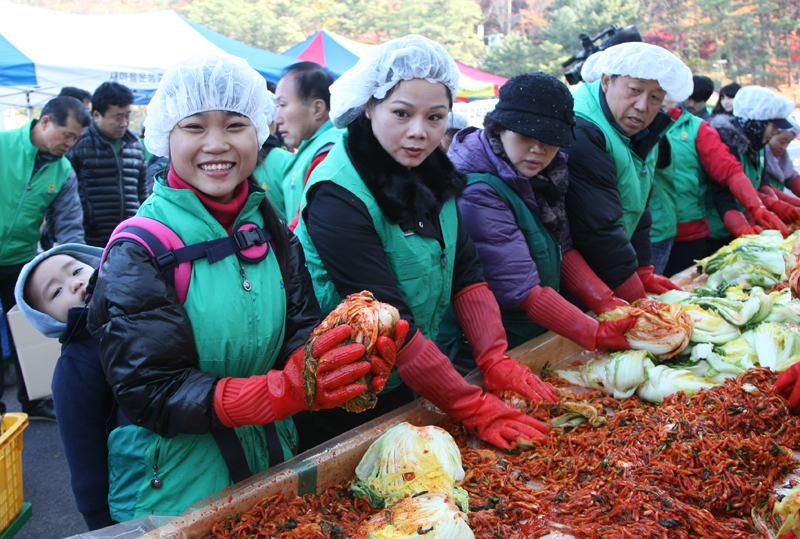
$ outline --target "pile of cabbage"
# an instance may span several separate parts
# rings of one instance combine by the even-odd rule
[[[474,535],[468,525],[469,497],[467,492],[456,484],[465,477],[459,448],[448,432],[436,426],[417,427],[404,422],[389,429],[371,445],[357,467],[350,489],[358,496],[365,497],[376,508],[386,509],[367,520],[360,528],[358,537],[369,539],[407,539],[421,537],[428,539],[474,539]]]
[[[636,350],[601,354],[576,370],[556,371],[557,375],[576,385],[599,390],[620,399],[636,394],[645,401],[660,403],[665,397],[681,390],[691,396],[697,390],[721,385],[726,378],[734,377],[756,366],[767,367],[777,372],[785,371],[800,360],[800,300],[794,299],[790,287],[769,292],[754,283],[772,286],[785,280],[783,272],[783,258],[791,250],[794,238],[783,239],[773,231],[766,231],[760,235],[739,238],[713,256],[699,262],[710,276],[706,285],[690,291],[670,291],[657,298],[663,303],[681,307],[692,319],[693,325],[687,346],[682,346],[677,354],[663,354],[664,349],[675,345],[671,342],[645,341],[637,343]]]

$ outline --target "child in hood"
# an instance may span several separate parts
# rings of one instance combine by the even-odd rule
[[[71,485],[77,506],[90,530],[103,528],[116,523],[111,518],[107,499],[109,487],[107,435],[107,424],[112,411],[113,397],[101,366],[98,346],[86,329],[87,311],[87,284],[99,263],[102,252],[101,248],[77,244],[64,244],[39,255],[23,267],[15,288],[17,306],[30,323],[46,337],[58,338],[62,345],[62,351],[55,368],[52,384],[53,398],[58,420],[58,427],[71,477]]]

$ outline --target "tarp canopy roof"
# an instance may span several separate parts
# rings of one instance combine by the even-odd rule
[[[243,58],[268,80],[277,81],[283,68],[297,61],[291,58],[255,48],[226,37],[194,23],[171,10],[131,14],[105,15],[81,15],[23,5],[0,0],[0,108],[41,106],[58,93],[63,86],[72,86],[92,91],[104,81],[115,80],[133,89],[138,105],[149,101],[167,67],[196,54],[223,51]],[[138,32],[140,39],[130,38],[131,32]]]
[[[357,42],[328,31],[323,30],[317,32],[306,40],[285,51],[282,55],[302,61],[311,61],[327,67],[337,78],[357,63],[358,59],[375,46]],[[459,92],[457,97],[461,99],[484,98],[490,98],[498,95],[499,87],[503,85],[508,79],[504,77],[485,72],[456,61],[461,74]]]

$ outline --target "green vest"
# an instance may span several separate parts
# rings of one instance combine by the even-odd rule
[[[400,226],[388,222],[371,193],[358,174],[346,153],[346,134],[336,144],[326,158],[312,173],[308,186],[327,181],[331,181],[349,191],[364,203],[372,218],[374,227],[383,245],[387,261],[405,301],[414,316],[414,322],[425,337],[435,341],[444,314],[450,304],[458,227],[456,202],[454,197],[445,202],[439,216],[439,221],[445,245],[444,251],[436,238],[404,232]],[[305,219],[301,218],[295,232],[303,246],[309,271],[313,281],[315,292],[324,316],[333,310],[342,300],[327,272],[306,228]],[[394,369],[384,391],[395,388],[401,381]],[[301,208],[301,216],[305,211],[307,201],[304,196]],[[358,248],[358,246],[346,246],[343,248]]]
[[[484,173],[468,173],[468,184],[485,183],[493,188],[507,207],[513,212],[516,222],[527,242],[531,256],[536,265],[542,286],[550,287],[558,291],[560,286],[561,258],[561,245],[543,224],[537,214],[528,207],[516,192],[501,179],[493,175]],[[534,323],[523,310],[512,311],[503,309],[501,313],[507,336],[509,348],[514,348],[548,330]]]
[[[45,211],[55,199],[68,179],[72,167],[68,159],[63,157],[44,163],[33,177],[32,174],[38,149],[34,146],[30,138],[32,121],[17,129],[0,131],[0,182],[2,186],[2,196],[0,196],[0,266],[8,266],[27,262],[37,255],[37,243],[40,237],[39,230],[43,220]]]
[[[668,129],[664,135],[669,142],[671,151],[670,165],[664,169],[656,169],[654,187],[650,203],[652,214],[651,240],[655,243],[675,237],[677,233],[677,224],[699,220],[705,217],[705,193],[708,183],[708,178],[699,160],[696,148],[697,133],[703,120],[683,110],[682,114]]]
[[[297,214],[300,204],[303,199],[304,183],[308,169],[319,151],[327,145],[334,144],[341,139],[344,130],[335,128],[331,120],[328,120],[319,128],[312,138],[302,142],[296,151],[288,159],[285,165],[283,182],[284,213],[287,219],[287,223],[291,222]]]
[[[785,190],[785,186],[784,182],[781,181],[770,174],[767,173],[767,178],[769,182],[769,185],[778,190],[783,191]]]
[[[657,145],[651,150],[644,161],[630,149],[630,139],[615,128],[607,119],[603,111],[599,98],[600,80],[590,84],[584,84],[574,92],[574,109],[576,115],[596,125],[603,132],[606,143],[606,150],[613,158],[616,166],[617,188],[621,197],[623,214],[618,223],[622,225],[629,238],[633,234],[643,213],[647,207],[648,199],[654,183],[655,164],[657,159]]]
[[[266,195],[281,219],[288,223],[285,212],[283,188],[282,184],[287,163],[292,159],[292,154],[285,150],[276,147],[271,149],[266,158],[255,168],[254,173],[255,178],[259,185],[266,191]]]
[[[761,184],[762,175],[764,171],[766,158],[765,149],[762,149],[759,154],[759,164],[755,165],[745,153],[740,152],[737,157],[742,165],[744,174],[746,175],[755,189],[758,190]],[[725,239],[730,237],[730,232],[724,227],[724,223],[714,203],[709,189],[706,195],[706,206],[708,215],[708,219],[711,232],[710,237],[713,239]],[[737,199],[737,207],[743,214],[746,210],[743,206]]]
[[[253,288],[245,292],[238,257],[230,256],[212,265],[205,258],[192,262],[192,275],[184,307],[190,319],[198,355],[197,369],[224,377],[246,377],[266,374],[273,366],[284,339],[286,312],[286,301],[280,269],[273,252],[263,262],[242,265]],[[150,514],[179,515],[190,505],[231,485],[228,469],[211,434],[180,434],[173,438],[164,438],[142,427],[129,425],[112,430],[109,440],[110,513],[115,520],[123,521]],[[169,226],[186,245],[229,236],[189,189],[174,190],[156,181],[153,194],[140,208],[138,215],[153,218]],[[236,430],[253,474],[269,468],[269,453],[266,433],[262,426],[244,426]],[[237,220],[264,224],[258,207],[264,195],[262,190],[250,194]],[[292,419],[276,423],[286,459],[293,456],[289,447],[296,446],[297,438]],[[150,486],[155,465],[162,487],[157,491]]]

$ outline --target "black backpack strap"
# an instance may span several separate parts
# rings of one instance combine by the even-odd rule
[[[253,475],[247,462],[243,447],[234,429],[229,427],[220,426],[211,429],[211,433],[217,444],[228,469],[231,478],[234,484],[245,480]],[[270,446],[270,455],[273,449]]]

